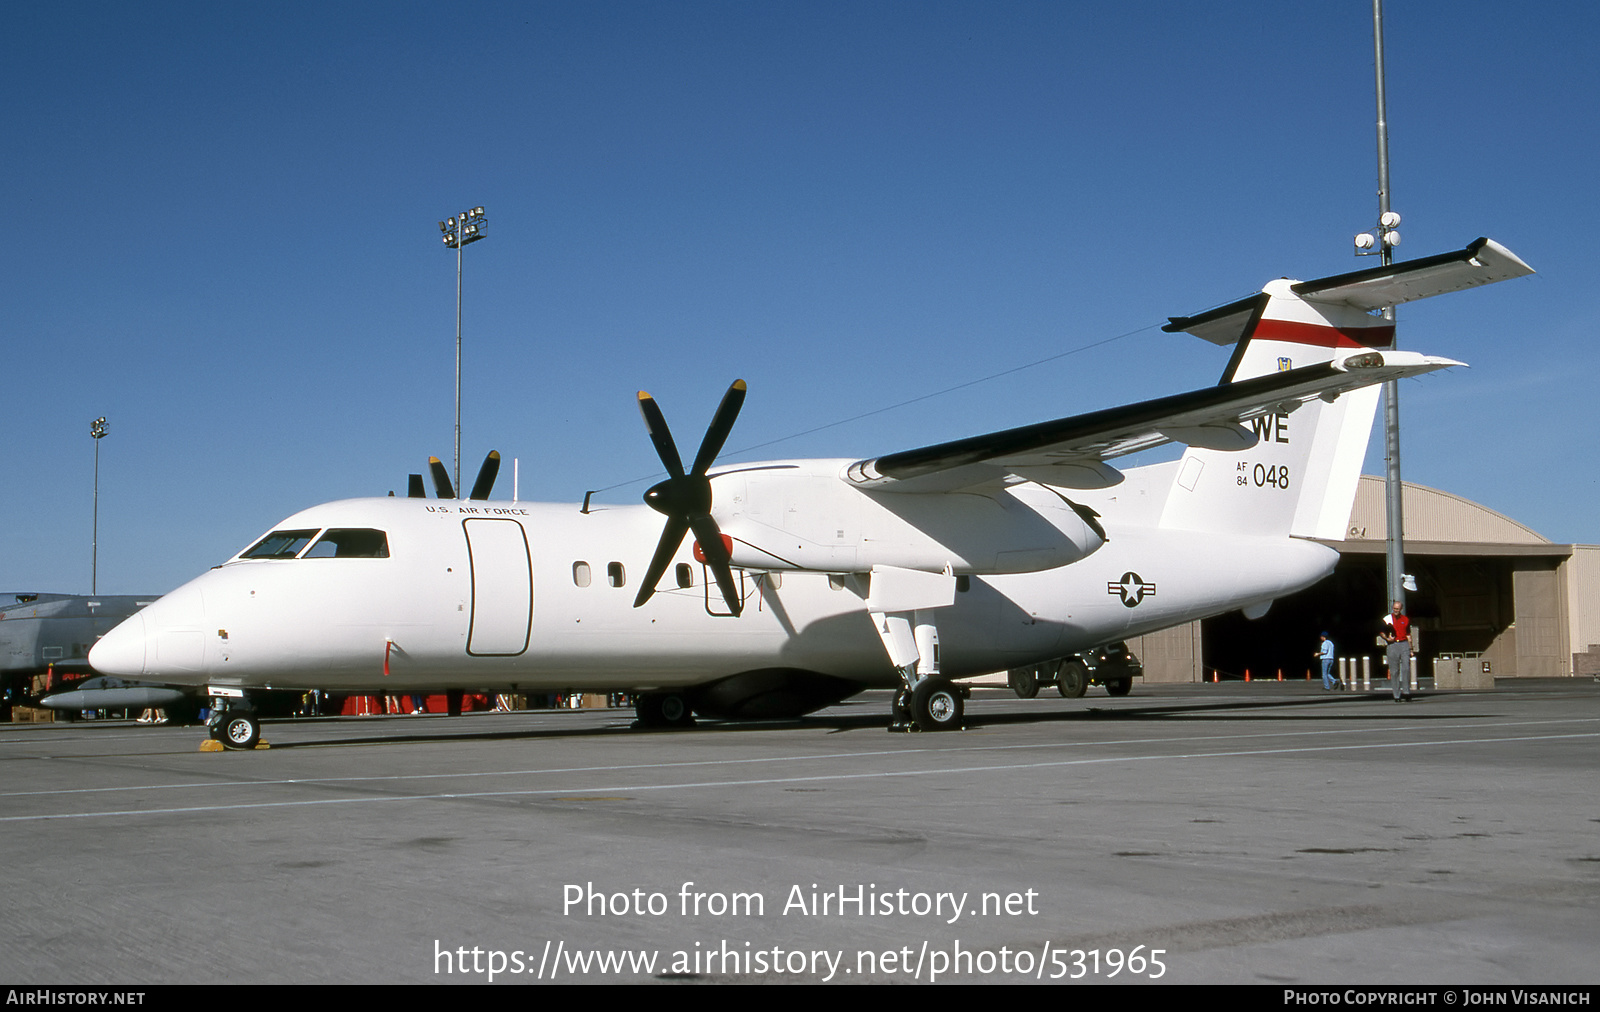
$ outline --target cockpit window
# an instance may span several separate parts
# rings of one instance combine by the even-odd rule
[[[318,534],[317,528],[309,530],[285,530],[272,532],[241,555],[241,559],[292,559]]]
[[[330,529],[305,553],[304,558],[389,558],[389,550],[385,531],[372,529]]]

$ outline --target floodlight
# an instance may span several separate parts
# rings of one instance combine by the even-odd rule
[[[484,208],[480,206],[466,209],[440,223],[444,244],[457,253],[455,388],[454,449],[453,486],[461,489],[460,460],[461,453],[462,327],[462,253],[464,246],[485,237],[481,228],[484,223]]]

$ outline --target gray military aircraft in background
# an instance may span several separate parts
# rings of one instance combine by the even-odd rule
[[[112,628],[157,599],[160,595],[74,595],[24,592],[0,595],[0,707],[8,711],[13,704],[26,703],[69,713],[85,710],[167,707],[183,703],[184,691],[114,678],[95,678],[87,657],[93,644]],[[38,676],[50,676],[36,693],[34,682]]]

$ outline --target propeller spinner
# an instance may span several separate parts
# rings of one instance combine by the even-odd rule
[[[707,472],[724,445],[746,396],[746,383],[737,379],[723,398],[706,433],[691,469],[686,474],[674,441],[656,401],[645,391],[638,392],[639,407],[651,439],[670,477],[645,491],[644,502],[668,518],[633,607],[639,607],[649,600],[688,531],[692,530],[707,566],[712,570],[727,606],[735,617],[742,611],[742,603],[731,570],[729,548],[711,514],[712,490]]]

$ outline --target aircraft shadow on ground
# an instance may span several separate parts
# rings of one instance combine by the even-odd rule
[[[997,701],[990,701],[976,714],[969,709],[964,724],[967,729],[1057,723],[1075,724],[1107,722],[1156,723],[1248,720],[1252,723],[1299,721],[1340,724],[1378,719],[1417,723],[1441,720],[1488,719],[1496,713],[1430,713],[1425,701],[1445,694],[1432,694],[1407,704],[1394,704],[1387,693],[1356,693],[1327,698],[1128,704],[1113,706],[1088,705],[1078,710],[1032,709],[1020,699],[1010,710],[990,711]],[[275,749],[319,748],[384,744],[555,740],[623,735],[658,735],[667,737],[699,732],[726,734],[769,732],[784,729],[813,729],[836,733],[886,730],[889,716],[877,704],[856,704],[860,712],[833,712],[790,719],[758,721],[702,721],[688,729],[639,729],[625,710],[618,709],[605,725],[492,729],[477,726],[413,732],[409,727],[395,732],[273,741],[274,721],[265,722],[263,735]],[[1369,702],[1373,705],[1356,711],[1314,712],[1333,703]],[[937,735],[937,740],[959,740],[957,735]],[[315,725],[300,723],[303,730],[316,730]]]
[[[1409,721],[1449,719],[1480,719],[1494,714],[1447,714],[1418,709],[1417,701],[1396,706],[1389,694],[1344,694],[1338,697],[1292,700],[1211,702],[1186,704],[1131,705],[1115,707],[1089,706],[1082,710],[1053,712],[1035,715],[1019,713],[980,714],[976,719],[969,712],[967,726],[1055,722],[1089,722],[1110,721],[1155,722],[1247,719],[1251,722],[1286,721],[1348,722],[1392,719]],[[1371,702],[1374,706],[1357,711],[1307,712],[1335,703],[1347,703],[1356,701]]]

